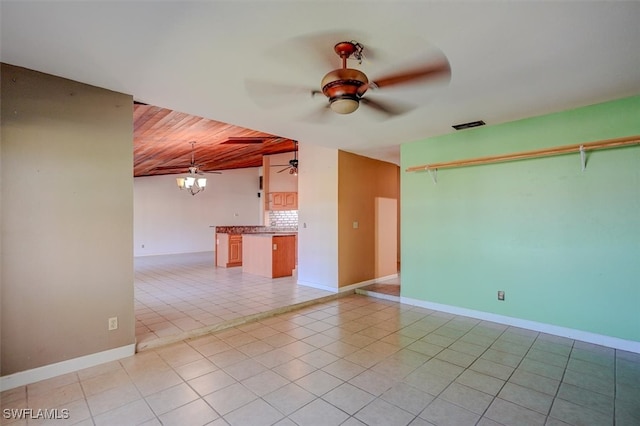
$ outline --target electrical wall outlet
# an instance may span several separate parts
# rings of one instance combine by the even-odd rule
[[[505,292],[503,291],[498,291],[497,296],[498,296],[498,300],[500,301],[504,301],[505,299]]]
[[[108,319],[108,329],[109,331],[116,330],[118,327],[118,319],[117,317],[113,317]]]

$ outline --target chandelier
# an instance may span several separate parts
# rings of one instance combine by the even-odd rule
[[[180,190],[187,190],[191,195],[195,195],[200,192],[205,190],[207,181],[205,177],[203,177],[203,173],[198,170],[198,167],[195,162],[194,149],[195,151],[195,141],[191,141],[191,162],[188,168],[189,172],[187,176],[175,178]]]
[[[189,173],[187,176],[181,177],[176,178],[177,184],[180,190],[186,190],[193,195],[205,190],[207,181],[207,179],[201,176],[194,165],[189,168]]]

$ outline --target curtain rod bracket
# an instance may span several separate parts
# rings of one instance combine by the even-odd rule
[[[586,168],[586,155],[584,147],[584,145],[580,145],[580,150],[579,148],[580,153],[581,163],[581,171],[584,172]]]
[[[436,183],[437,185],[437,170],[439,169],[431,169],[427,167],[426,168],[426,169],[429,173],[435,185]]]

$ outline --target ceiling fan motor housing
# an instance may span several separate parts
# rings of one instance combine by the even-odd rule
[[[345,114],[351,113],[357,109],[359,105],[359,99],[362,94],[358,94],[358,89],[363,85],[368,83],[368,79],[366,75],[357,69],[345,68],[340,68],[332,71],[326,74],[322,80],[321,85],[323,94],[329,98],[330,105],[332,110],[338,113]]]

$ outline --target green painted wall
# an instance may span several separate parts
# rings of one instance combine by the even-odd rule
[[[401,149],[401,202],[402,296],[565,327],[640,342],[640,145],[588,152],[586,172],[581,171],[579,154],[575,154],[469,167],[439,170],[435,185],[427,172],[406,173],[406,167],[424,164],[515,152],[640,134],[640,95],[615,101],[499,125],[476,128],[403,145]],[[497,290],[506,291],[506,301],[497,301]]]

